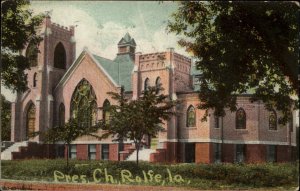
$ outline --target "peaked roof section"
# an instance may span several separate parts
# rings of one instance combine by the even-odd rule
[[[118,87],[119,86],[117,82],[116,82],[114,77],[112,77],[102,65],[103,64],[98,62],[100,61],[98,60],[86,49],[82,51],[82,52],[79,56],[73,63],[69,68],[65,74],[63,76],[55,88],[55,89],[59,86],[63,84],[70,78],[77,67],[79,66],[86,54],[90,56],[93,60],[100,70],[102,70],[105,75],[109,78],[114,85]],[[113,61],[110,61],[109,59],[109,61],[113,63]],[[107,58],[106,60],[108,60]]]
[[[127,32],[123,38],[119,41],[118,45],[127,45],[136,46],[135,40],[132,38],[131,37],[128,32]]]
[[[134,65],[134,61],[132,60],[131,56],[127,54],[117,55],[117,56],[113,61],[99,56],[94,54],[93,56],[101,65],[105,70],[119,86],[124,86],[125,90],[126,91],[130,91],[132,90],[131,83],[131,73],[133,69]]]

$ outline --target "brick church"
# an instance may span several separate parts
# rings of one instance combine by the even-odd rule
[[[147,86],[155,86],[161,84],[164,89],[162,93],[168,95],[174,100],[182,101],[176,108],[177,114],[164,124],[165,131],[160,132],[157,137],[147,139],[147,148],[145,148],[144,159],[153,162],[191,162],[202,163],[225,162],[280,162],[293,160],[296,146],[295,113],[292,121],[284,126],[277,123],[280,112],[266,110],[262,102],[249,102],[250,94],[238,96],[238,110],[234,112],[227,111],[225,117],[220,118],[214,116],[213,111],[209,111],[208,121],[201,121],[205,111],[197,109],[199,102],[198,93],[199,85],[197,81],[199,73],[192,64],[191,59],[177,53],[171,47],[166,51],[144,54],[135,51],[137,42],[127,33],[117,44],[118,50],[113,61],[91,53],[86,47],[76,59],[75,55],[76,45],[74,35],[75,31],[73,26],[68,28],[51,22],[50,16],[44,20],[40,30],[43,40],[39,45],[39,54],[33,52],[34,48],[30,43],[22,53],[30,58],[31,66],[30,70],[26,71],[28,75],[28,90],[22,93],[18,93],[16,100],[12,104],[12,128],[11,141],[18,143],[27,143],[18,150],[11,153],[13,159],[28,157],[43,157],[43,141],[40,137],[28,138],[30,132],[43,130],[66,123],[70,118],[79,118],[82,125],[88,125],[108,116],[109,112],[105,110],[107,105],[117,103],[106,93],[111,91],[120,92],[122,85],[125,89],[125,95],[136,100]],[[73,141],[69,151],[63,147],[55,147],[57,156],[65,157],[69,154],[70,158],[98,160],[128,160],[135,152],[131,141],[127,140],[122,144],[115,142],[110,138],[100,141],[93,137],[85,136]]]

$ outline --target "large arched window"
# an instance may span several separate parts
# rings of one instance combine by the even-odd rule
[[[243,110],[245,109],[239,108],[236,113],[236,129],[246,129],[246,112]]]
[[[79,125],[88,127],[94,124],[96,119],[97,111],[96,96],[92,87],[88,81],[84,79],[79,82],[79,83],[75,89],[72,96],[71,103],[71,108],[70,112],[73,119],[77,119]]]
[[[275,110],[271,110],[269,113],[269,130],[277,130],[277,116]]]
[[[155,85],[156,89],[156,94],[159,94],[160,93],[161,83],[161,78],[159,77],[157,77]]]
[[[189,127],[195,127],[196,123],[196,114],[195,109],[192,105],[190,106],[189,107],[187,111],[187,116],[186,118],[187,122],[186,126]]]
[[[65,107],[63,103],[61,103],[59,107],[59,126],[63,126],[65,123]]]
[[[107,123],[109,123],[110,118],[110,114],[109,110],[110,102],[106,99],[103,104],[103,120]]]
[[[35,130],[35,123],[36,115],[35,117],[36,110],[35,105],[31,103],[29,107],[28,107],[26,119],[27,119],[26,122],[27,120],[26,129],[26,138],[30,138],[29,137]]]
[[[33,78],[33,87],[36,87],[37,83],[37,73],[34,73]]]
[[[54,66],[55,68],[66,69],[66,52],[64,47],[62,43],[60,42],[56,45],[54,53]]]
[[[146,89],[147,91],[150,85],[150,81],[149,78],[146,78],[144,82],[144,92]]]
[[[28,59],[30,67],[32,67],[37,66],[38,62],[38,50],[37,45],[36,45],[32,42],[30,42],[26,50],[26,58]]]

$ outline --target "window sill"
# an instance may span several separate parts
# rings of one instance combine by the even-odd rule
[[[196,129],[197,129],[197,127],[185,127],[185,129],[191,129],[189,130]]]

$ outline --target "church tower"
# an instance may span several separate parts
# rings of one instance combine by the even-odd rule
[[[134,58],[134,57],[136,46],[135,40],[128,34],[130,33],[126,33],[126,35],[119,41],[118,46],[118,55],[124,54],[128,54],[132,57],[130,58]]]
[[[51,127],[53,123],[53,106],[54,102],[53,91],[59,81],[73,62],[75,58],[76,51],[75,47],[76,45],[74,37],[74,26],[70,26],[69,28],[51,22],[51,19],[48,15],[43,21],[37,33],[42,37],[42,40],[36,48],[33,44],[29,42],[25,49],[21,53],[28,58],[30,62],[30,69],[26,71],[27,77],[27,85],[28,89],[24,92],[18,92],[15,102],[12,103],[12,134],[11,138],[13,142],[20,141],[30,140],[33,141],[42,141],[39,137],[29,138],[28,136],[31,132],[44,130]]]

